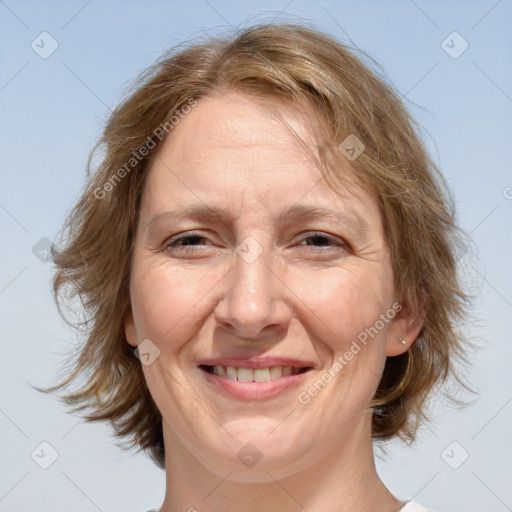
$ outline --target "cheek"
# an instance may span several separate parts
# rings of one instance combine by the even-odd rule
[[[171,267],[162,264],[133,273],[131,290],[132,306],[137,334],[139,339],[150,338],[160,346],[174,346],[181,341],[185,342],[188,333],[203,322],[208,314],[208,291],[213,289],[222,276],[212,269],[208,271],[202,269],[199,276],[191,269]]]
[[[309,317],[311,324],[311,328],[315,336],[319,338],[333,350],[338,351],[344,350],[362,332],[367,328],[374,325],[380,314],[384,313],[391,300],[391,295],[385,291],[390,289],[384,268],[380,273],[370,267],[346,265],[346,267],[326,269],[313,273],[294,273],[290,278],[300,300],[307,308],[303,308],[304,318]]]

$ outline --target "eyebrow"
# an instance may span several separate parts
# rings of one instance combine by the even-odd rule
[[[295,220],[327,220],[336,224],[355,225],[359,231],[364,232],[369,231],[370,227],[367,221],[357,212],[351,209],[346,209],[341,211],[337,211],[324,207],[304,205],[297,205],[282,213],[276,220],[277,223],[283,223]]]
[[[330,221],[336,224],[353,225],[361,232],[366,232],[370,230],[369,224],[359,213],[352,209],[337,211],[324,207],[308,205],[296,205],[276,216],[274,220],[274,224],[286,223],[296,220],[308,221],[319,220],[325,220]],[[226,208],[220,207],[208,206],[204,204],[186,206],[178,210],[173,210],[155,214],[146,225],[146,229],[150,229],[155,222],[162,218],[184,219],[188,219],[196,221],[211,221],[214,217],[220,222],[228,225],[233,224],[237,217]]]

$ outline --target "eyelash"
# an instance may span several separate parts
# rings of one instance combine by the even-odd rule
[[[164,248],[168,250],[179,250],[184,248],[194,250],[198,247],[202,247],[202,244],[192,245],[179,245],[179,242],[184,240],[197,239],[209,240],[206,237],[199,233],[192,232],[184,235],[179,235],[166,241]],[[304,241],[310,239],[319,238],[324,239],[331,243],[332,248],[344,249],[348,248],[346,244],[340,240],[336,238],[320,232],[313,232],[301,240]],[[325,243],[321,245],[305,245],[309,247],[325,247]]]

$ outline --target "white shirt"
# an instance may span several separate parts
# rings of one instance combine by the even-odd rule
[[[408,501],[400,510],[399,512],[434,512],[433,510],[425,508],[425,507],[413,501]]]
[[[417,503],[413,501],[408,501],[400,510],[399,512],[435,512],[432,510],[428,509]],[[157,508],[147,511],[148,512],[158,512]]]

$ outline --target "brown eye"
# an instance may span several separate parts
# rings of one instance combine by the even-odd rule
[[[172,251],[177,250],[185,250],[189,248],[194,248],[203,247],[208,239],[202,235],[197,233],[187,233],[189,234],[179,235],[168,240],[165,245],[165,248]]]
[[[192,236],[187,236],[179,238],[171,244],[169,244],[173,246],[180,245],[202,245],[198,242],[205,239],[206,238],[198,235],[190,235]]]
[[[342,241],[337,238],[327,235],[323,233],[317,233],[315,232],[304,238],[301,242],[306,242],[306,244],[299,244],[303,245],[316,247],[341,248],[345,247],[345,245]]]

